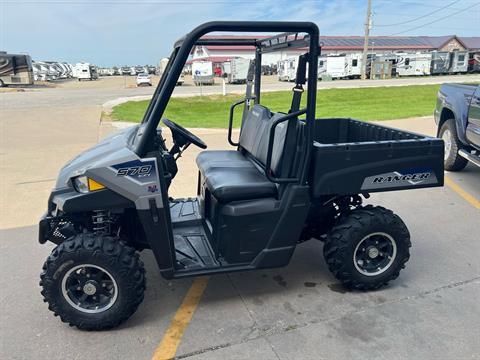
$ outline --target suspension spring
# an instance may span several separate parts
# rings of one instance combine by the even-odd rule
[[[110,212],[105,210],[94,210],[92,216],[93,232],[98,235],[105,235],[110,234],[110,230],[111,220]]]

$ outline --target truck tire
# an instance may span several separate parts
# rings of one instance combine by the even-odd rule
[[[459,151],[462,146],[457,133],[454,119],[447,119],[442,125],[439,132],[439,137],[443,139],[445,143],[444,168],[449,171],[459,171],[465,168],[469,161],[459,155]]]
[[[100,330],[115,327],[130,317],[136,310],[143,299],[145,288],[145,272],[143,264],[135,250],[114,238],[89,234],[80,234],[64,242],[55,248],[44,264],[40,279],[41,293],[50,310],[64,322],[83,330]]]
[[[331,272],[346,288],[358,290],[373,290],[385,285],[391,280],[395,279],[399,276],[399,272],[405,267],[405,263],[409,260],[410,236],[408,229],[401,219],[391,211],[379,206],[368,205],[355,210],[338,222],[327,237],[323,250],[325,260]]]

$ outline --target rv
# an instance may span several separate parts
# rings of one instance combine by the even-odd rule
[[[345,57],[346,67],[347,77],[352,79],[355,78],[360,78],[361,76],[362,60],[362,54],[360,53],[354,53],[350,54],[347,54]]]
[[[299,60],[296,58],[291,58],[287,59],[281,60],[278,63],[278,80],[281,81],[295,81],[296,77],[297,61]]]
[[[93,65],[88,63],[77,63],[75,66],[75,75],[78,79],[78,81],[87,80],[94,80],[98,79],[98,75],[97,71],[96,66]]]
[[[330,76],[333,79],[342,79],[348,77],[348,67],[345,53],[340,55],[332,55],[328,56],[328,59],[326,65],[326,74]]]
[[[211,61],[196,61],[192,63],[192,70],[193,80],[196,85],[203,85],[205,84],[210,85],[214,85],[214,80],[213,65]]]
[[[370,62],[374,62],[377,63],[386,62],[390,63],[391,66],[387,66],[392,70],[390,70],[390,74],[386,73],[386,77],[390,76],[391,77],[398,77],[398,74],[397,69],[398,63],[401,57],[397,56],[398,55],[391,53],[393,54],[369,54],[368,57]],[[371,76],[369,66],[367,66],[367,73],[369,78],[371,78]]]
[[[433,75],[442,74],[446,74],[449,72],[450,66],[450,53],[448,52],[444,52],[434,51],[430,54],[432,55],[431,66],[431,74]]]
[[[468,72],[480,72],[480,51],[476,51],[478,52],[471,52],[469,53]]]
[[[148,73],[148,69],[147,71],[144,66],[137,65],[136,67],[135,65],[135,70],[136,74],[147,73]]]
[[[468,59],[469,57],[468,52],[464,51],[454,51],[450,54],[451,64],[449,73],[466,73],[468,69]]]
[[[0,52],[0,87],[11,85],[29,85],[33,84],[33,71],[32,62],[30,56],[26,55],[8,54],[5,52]]]
[[[158,69],[159,75],[162,75],[166,69],[167,66],[169,61],[169,58],[163,58],[159,61],[158,65]]]
[[[397,53],[398,59],[396,69],[398,76],[417,76],[430,75],[430,72],[432,57],[431,53]]]
[[[318,68],[318,75],[319,79],[324,75],[326,75],[327,67],[327,57],[325,56],[321,56],[323,57],[319,57]]]
[[[234,83],[239,84],[246,83],[248,72],[250,65],[251,60],[243,58],[238,58],[234,58],[230,60],[229,65],[230,70],[227,77],[229,83]]]

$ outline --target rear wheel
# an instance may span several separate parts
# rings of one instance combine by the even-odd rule
[[[145,271],[143,265],[134,249],[125,245],[114,238],[97,236],[88,234],[81,234],[64,242],[55,248],[44,264],[40,284],[44,301],[48,302],[50,310],[64,322],[81,329],[90,330],[99,330],[115,327],[130,317],[136,310],[143,299],[145,287]]]
[[[390,281],[398,277],[399,273],[409,259],[410,237],[407,227],[400,218],[391,211],[384,208],[369,205],[353,210],[351,214],[339,221],[327,237],[324,248],[324,257],[331,272],[348,288],[360,290],[367,290],[376,289],[386,284]]]
[[[450,119],[444,122],[440,129],[439,136],[444,141],[445,147],[444,160],[444,164],[445,170],[452,171],[459,171],[465,168],[468,162],[468,160],[464,158],[459,155],[459,151],[462,146],[458,138],[454,120]]]

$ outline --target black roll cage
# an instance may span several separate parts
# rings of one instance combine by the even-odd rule
[[[134,150],[141,158],[148,152],[157,128],[167,106],[181,72],[194,46],[199,45],[217,45],[224,46],[239,45],[255,47],[255,64],[261,64],[262,54],[287,48],[308,47],[309,61],[307,87],[307,96],[306,107],[301,111],[305,113],[307,143],[305,156],[299,180],[304,185],[307,180],[308,164],[310,160],[314,134],[317,85],[318,57],[320,52],[319,43],[319,30],[316,24],[308,22],[254,21],[215,21],[205,23],[197,27],[176,42],[168,64],[149,104],[142,121],[144,128]],[[238,38],[219,37],[215,38],[201,38],[205,35],[212,32],[238,32],[243,33],[248,32],[261,33],[282,32],[272,37],[255,39],[250,37]],[[260,103],[260,90],[261,66],[255,66],[254,101]],[[299,33],[304,33],[308,36],[299,37]],[[281,117],[281,121],[287,120]]]

